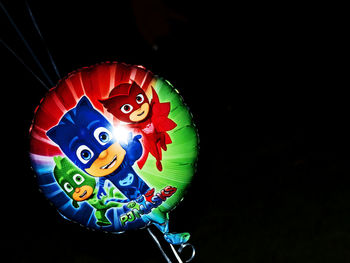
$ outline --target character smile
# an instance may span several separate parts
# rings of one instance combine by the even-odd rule
[[[72,197],[74,201],[83,201],[89,198],[92,194],[94,189],[89,185],[83,185],[83,186],[75,188],[75,190]]]
[[[87,193],[87,190],[85,190],[82,195],[79,196],[80,198],[84,198]]]
[[[117,155],[115,155],[111,162],[110,162],[107,164],[99,168],[102,169],[107,169],[113,167],[116,163],[117,159]]]
[[[135,122],[139,122],[144,120],[148,117],[150,109],[150,105],[149,104],[145,102],[136,110],[132,112],[129,116],[130,121]]]
[[[90,167],[85,169],[86,172],[91,175],[95,177],[101,177],[106,176],[114,172],[120,166],[124,159],[126,152],[117,141],[115,143],[111,145],[106,149],[101,152],[96,160],[92,163]]]

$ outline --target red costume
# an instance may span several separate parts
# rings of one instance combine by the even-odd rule
[[[107,99],[100,100],[104,107],[118,119],[127,123],[129,127],[134,129],[138,133],[142,134],[142,138],[144,149],[143,157],[138,161],[138,165],[141,170],[145,163],[150,152],[155,157],[158,170],[162,172],[162,166],[161,162],[162,158],[162,149],[166,152],[167,146],[165,145],[172,143],[170,136],[166,133],[176,127],[176,123],[170,119],[168,117],[170,110],[170,102],[160,103],[158,96],[152,86],[152,101],[150,103],[143,89],[141,88],[135,83],[129,84],[120,84],[111,91]]]

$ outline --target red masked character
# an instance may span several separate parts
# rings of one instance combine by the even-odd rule
[[[111,91],[108,98],[100,101],[108,111],[121,121],[128,123],[128,126],[136,130],[136,132],[141,133],[144,147],[144,154],[138,162],[139,167],[141,170],[146,161],[149,153],[150,153],[155,157],[157,169],[162,172],[162,166],[161,162],[162,158],[162,148],[165,152],[168,149],[166,145],[171,143],[171,139],[167,132],[175,128],[177,124],[170,119],[169,120],[168,115],[170,111],[170,102],[160,103],[158,96],[152,86],[152,101],[150,103],[143,89],[134,82],[131,84],[120,84]]]

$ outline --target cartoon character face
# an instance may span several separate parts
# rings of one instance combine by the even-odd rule
[[[83,201],[91,197],[95,188],[96,184],[95,179],[89,176],[83,172],[79,169],[66,158],[62,158],[61,156],[57,156],[53,158],[56,164],[54,171],[54,175],[57,182],[67,195],[73,200],[78,202]]]
[[[113,133],[113,128],[106,118],[93,107],[87,97],[83,96],[78,103],[76,107],[64,114],[59,123],[47,132],[47,136],[56,143],[70,160],[81,169],[91,175],[96,177],[100,177],[108,175],[115,171],[120,165],[124,159],[126,152],[117,141]]]
[[[114,88],[109,95],[109,98],[100,101],[104,106],[107,110],[120,120],[129,123],[135,123],[140,122],[144,120],[149,116],[150,110],[150,106],[149,101],[143,89],[138,86],[134,81],[132,84],[121,84]]]

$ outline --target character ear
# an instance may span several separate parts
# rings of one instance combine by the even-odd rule
[[[59,125],[55,126],[46,132],[46,134],[50,139],[56,143],[57,143],[58,137],[57,132]]]
[[[53,158],[58,169],[62,169],[62,166],[61,161],[64,159],[60,156],[54,156]]]
[[[131,83],[131,88],[139,87],[137,83],[134,81]]]
[[[109,112],[113,114],[114,110],[115,103],[115,99],[113,96],[112,98],[108,98],[103,100],[99,100],[99,101],[107,110]]]
[[[159,103],[159,99],[158,95],[153,87],[154,86],[151,86],[152,92],[152,101],[155,103]]]
[[[134,81],[133,81],[128,91],[129,96],[130,95],[132,91],[136,89],[137,91],[137,89],[141,89],[141,87]]]
[[[111,98],[106,98],[108,99],[100,99],[98,100],[104,107],[108,108],[108,107],[110,103]]]
[[[76,107],[77,109],[80,108],[84,108],[82,107],[89,108],[93,108],[93,107],[89,99],[85,96],[83,96],[78,103]]]

